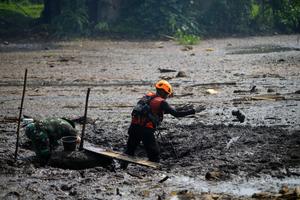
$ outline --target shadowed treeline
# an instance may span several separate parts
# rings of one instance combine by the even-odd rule
[[[0,7],[2,13],[0,17],[4,19],[7,14],[8,10],[12,12],[16,10],[27,18],[32,14],[25,9],[30,5],[41,5],[40,10],[40,19],[37,23],[40,27],[43,23],[42,31],[59,36],[82,35],[86,36],[97,35],[110,34],[142,36],[150,36],[169,35],[177,37],[183,37],[186,35],[209,36],[248,35],[267,34],[276,32],[281,33],[294,33],[300,31],[300,1],[296,0],[213,0],[209,1],[199,0],[167,0],[163,1],[151,0],[43,0],[2,0]],[[13,26],[9,20],[4,20],[4,24]],[[13,5],[17,5],[15,9],[7,9]],[[16,17],[12,20],[22,20],[22,17]]]

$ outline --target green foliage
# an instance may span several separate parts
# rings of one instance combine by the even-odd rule
[[[83,0],[63,0],[62,4],[61,13],[54,18],[52,23],[52,27],[53,27],[55,31],[55,35],[61,37],[69,35],[74,36],[82,35],[86,35],[90,32],[88,28],[89,24],[87,12],[85,8],[85,1]]]
[[[175,35],[175,37],[179,44],[184,45],[195,45],[199,43],[200,41],[200,37],[192,34],[187,34],[185,33],[179,29],[178,29]]]
[[[41,13],[43,9],[43,4],[31,4],[27,5],[21,2],[19,3],[0,3],[0,9],[12,12],[22,14],[20,15],[24,15],[27,17],[35,19],[40,17]]]
[[[97,23],[94,28],[96,32],[102,33],[109,32],[109,26],[107,22],[101,21]]]
[[[114,33],[135,36],[158,36],[163,34],[174,35],[177,39],[179,43],[197,43],[200,39],[197,35],[207,36],[243,35],[279,32],[285,33],[300,32],[300,0],[196,0],[139,0],[121,1],[121,8],[115,16],[119,17],[112,22],[107,19],[111,19],[105,15],[113,14],[110,11],[104,10],[108,1],[86,0],[2,0],[0,4],[0,17],[5,25],[14,23],[16,27],[28,27],[30,22],[40,17],[43,4],[47,5],[44,10],[42,20],[49,25],[57,36],[82,35],[109,33]],[[0,27],[2,29],[7,29],[4,27]],[[118,3],[118,1],[112,3]]]
[[[0,36],[9,37],[22,34],[23,37],[26,33],[27,33],[33,28],[33,24],[40,15],[41,12],[43,8],[43,4],[29,5],[22,5],[10,3],[0,3]]]
[[[125,6],[122,11],[121,19],[124,20],[120,23],[125,23],[129,26],[134,27],[133,29],[138,29],[141,33],[145,35],[150,34],[162,34],[160,33],[174,34],[177,29],[182,29],[188,32],[197,32],[196,21],[191,19],[193,18],[192,13],[188,11],[191,1],[173,0],[160,1],[154,0],[142,0],[144,1],[137,0],[133,0]]]

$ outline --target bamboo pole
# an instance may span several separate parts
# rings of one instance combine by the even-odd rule
[[[17,133],[16,145],[15,152],[14,161],[16,162],[18,154],[19,140],[19,135],[20,127],[21,119],[22,115],[23,105],[25,94],[26,89],[27,75],[27,69],[25,69],[25,73],[24,80],[23,89],[21,102],[19,115],[17,129],[16,135]]]
[[[84,137],[85,131],[85,127],[87,119],[87,115],[88,103],[90,91],[90,88],[88,88],[86,97],[85,108],[84,115],[83,124],[81,136],[81,140],[79,148],[79,150],[82,150],[83,149]]]

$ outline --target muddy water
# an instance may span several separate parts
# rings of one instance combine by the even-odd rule
[[[264,192],[278,192],[284,184],[290,187],[295,187],[300,185],[300,181],[299,178],[289,178],[279,179],[271,177],[256,178],[252,178],[247,180],[243,179],[229,181],[213,182],[205,181],[204,176],[202,179],[198,178],[193,178],[182,176],[176,176],[172,178],[167,182],[169,184],[169,188],[188,188],[188,189],[198,193],[204,192],[221,193],[229,194],[237,196],[251,196],[255,193]]]
[[[227,193],[221,198],[226,199],[227,195],[242,199],[247,198],[257,191],[269,191],[276,192],[284,183],[292,187],[299,185],[300,169],[300,117],[299,91],[300,79],[300,57],[297,36],[256,37],[239,39],[229,39],[205,40],[191,49],[180,46],[171,41],[149,41],[139,42],[117,41],[91,41],[85,40],[72,42],[0,45],[0,117],[1,123],[0,154],[1,158],[0,181],[8,184],[0,184],[0,197],[27,199],[31,197],[45,199],[144,199],[171,198],[175,192],[187,190],[199,199],[203,192]],[[74,117],[82,115],[87,87],[92,87],[91,91],[88,114],[91,119],[86,128],[86,138],[89,142],[123,152],[127,138],[127,131],[130,121],[130,112],[137,99],[147,91],[153,90],[153,83],[162,77],[167,78],[174,85],[175,97],[168,100],[172,105],[179,106],[188,103],[196,105],[204,105],[208,108],[204,112],[182,119],[177,119],[166,115],[161,133],[167,140],[157,139],[161,146],[162,172],[131,165],[124,173],[115,162],[116,169],[99,167],[82,170],[66,170],[49,167],[39,167],[26,160],[19,160],[17,164],[13,164],[12,159],[14,151],[16,124],[14,120],[18,115],[18,108],[22,91],[22,79],[25,68],[28,68],[28,88],[24,106],[24,113],[39,118],[54,116]],[[27,140],[22,133],[20,153],[22,159],[32,155]],[[233,109],[239,109],[246,115],[245,123],[239,123],[231,113]],[[220,177],[214,181],[206,181],[204,175],[213,170],[220,170]],[[160,73],[159,68],[173,69],[177,72]],[[175,77],[179,71],[184,71],[188,77]],[[166,182],[158,183],[166,174],[170,177]],[[146,155],[141,147],[137,153],[140,157]],[[179,159],[174,155],[170,141],[176,149]],[[209,94],[208,89],[214,89],[217,94]],[[78,125],[78,132],[82,128]],[[255,90],[250,91],[255,86]]]

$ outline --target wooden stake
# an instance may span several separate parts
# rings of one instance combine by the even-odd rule
[[[25,95],[26,88],[27,76],[27,69],[25,69],[25,74],[24,78],[23,91],[22,96],[20,109],[18,121],[17,132],[16,131],[17,136],[16,143],[15,155],[14,160],[16,162],[18,154],[19,138],[20,125],[21,121],[23,106],[24,99]]]
[[[90,91],[90,88],[88,88],[86,97],[85,108],[83,123],[82,131],[81,136],[81,140],[79,148],[79,150],[82,150],[83,148],[84,139],[85,127],[87,119],[87,113],[88,103]]]

